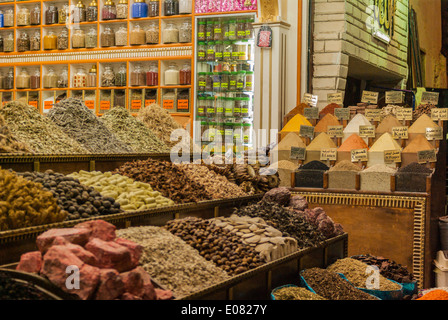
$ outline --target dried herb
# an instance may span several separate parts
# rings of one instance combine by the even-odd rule
[[[304,288],[299,287],[289,286],[290,287],[285,287],[277,289],[273,294],[276,300],[326,300],[326,299]]]
[[[30,149],[25,143],[19,142],[11,132],[2,115],[0,115],[0,153],[16,153],[20,154],[25,153],[31,153]]]

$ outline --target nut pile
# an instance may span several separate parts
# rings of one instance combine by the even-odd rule
[[[173,291],[174,296],[179,299],[231,278],[228,274],[217,266],[200,255],[197,251],[182,240],[172,234],[164,228],[152,226],[144,226],[117,230],[117,236],[137,243],[143,247],[143,252],[140,261],[143,268],[157,281],[163,286]]]
[[[105,197],[109,197],[115,199],[116,203],[120,204],[121,209],[125,211],[135,211],[146,210],[174,205],[173,201],[162,196],[160,192],[153,190],[149,184],[135,181],[133,179],[109,172],[93,172],[81,171],[78,173],[74,173],[69,176],[79,180],[83,185],[92,187],[99,192]]]
[[[216,226],[211,220],[190,217],[183,219],[169,221],[165,227],[173,234],[179,237],[198,251],[205,259],[214,263],[232,276],[237,275],[258,267],[265,263],[263,259],[255,249],[243,243],[241,237],[233,233],[226,229]]]
[[[17,153],[15,154],[32,153],[27,145],[17,140],[10,130],[8,126],[5,121],[4,117],[0,113],[0,153]]]
[[[10,230],[59,222],[64,221],[68,213],[60,209],[52,193],[47,191],[38,183],[29,181],[9,171],[0,169],[0,231]]]
[[[28,180],[42,185],[44,189],[50,191],[57,200],[58,206],[68,213],[67,220],[73,220],[117,213],[121,212],[120,204],[115,202],[114,198],[108,197],[104,197],[97,191],[94,188],[83,185],[77,180],[59,173],[56,173],[51,170],[44,172],[30,172],[18,173],[19,175]]]

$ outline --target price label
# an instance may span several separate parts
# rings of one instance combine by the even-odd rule
[[[154,99],[149,99],[145,100],[145,107],[156,103],[156,100]]]
[[[304,111],[304,115],[306,118],[310,120],[319,119],[319,109],[315,107],[310,107],[312,108],[305,108]]]
[[[166,109],[174,109],[174,100],[164,100],[163,103],[163,108]]]
[[[307,138],[313,139],[314,137],[314,129],[316,129],[312,126],[308,126],[302,125],[300,128],[300,136],[305,137],[309,137]]]
[[[378,96],[380,94],[377,92],[367,91],[363,91],[361,102],[364,103],[377,104],[378,100]]]
[[[392,130],[392,137],[395,139],[408,139],[409,135],[408,133],[409,129],[408,127],[404,126],[400,127],[393,127]]]
[[[309,105],[313,107],[317,107],[318,97],[317,95],[313,95],[308,93],[305,93],[303,99],[304,102]]]
[[[439,120],[444,121],[448,121],[448,108],[440,108],[439,115]]]
[[[399,104],[403,103],[403,92],[399,91],[387,91],[385,94],[385,100],[386,104]]]
[[[421,104],[425,104],[438,105],[439,99],[439,93],[437,92],[424,92],[422,93]]]
[[[343,105],[344,96],[343,93],[330,93],[332,94],[327,94],[327,102],[329,103],[333,103],[337,104],[341,106]]]
[[[430,150],[428,150],[418,151],[417,155],[418,159],[418,163],[421,163],[419,164],[430,162],[430,163],[435,162],[437,162],[437,157],[435,148]]]
[[[381,121],[381,110],[379,109],[366,109],[365,112],[365,116],[370,122],[375,121]]]
[[[368,161],[368,153],[367,149],[357,149],[351,151],[351,162],[366,161]]]
[[[85,104],[90,110],[94,110],[95,108],[95,104],[94,100],[87,100],[86,99]]]
[[[401,161],[401,151],[399,150],[391,150],[387,151],[384,151],[384,161],[387,163],[400,163]]]
[[[335,148],[332,148],[328,149],[321,149],[320,158],[321,161],[336,161],[337,159],[337,149]]]
[[[340,126],[327,126],[327,135],[331,138],[343,138],[344,134],[343,131],[344,129],[342,125]]]
[[[434,121],[439,121],[440,117],[440,110],[442,110],[438,108],[434,108],[432,109],[431,110],[431,119]]]
[[[178,99],[178,104],[177,108],[181,110],[188,110],[189,108],[189,100],[183,99],[179,100]]]
[[[295,160],[305,160],[306,158],[306,148],[295,147],[291,147],[291,150],[290,159]]]
[[[141,109],[142,103],[142,101],[140,100],[131,100],[131,109]]]
[[[53,106],[53,101],[44,101],[44,109],[47,110],[51,109]]]
[[[426,128],[426,138],[428,141],[439,140],[443,140],[443,131],[441,127],[437,127],[439,128]]]
[[[361,125],[363,126],[359,126],[359,136],[365,138],[375,138],[375,126],[371,125]]]
[[[38,101],[29,101],[28,104],[36,108],[38,108]]]
[[[350,119],[350,110],[347,108],[338,108],[334,110],[335,117],[340,121],[345,121],[343,120],[349,121]]]
[[[412,121],[413,117],[413,110],[410,108],[399,108],[401,109],[397,109],[396,117],[398,120],[411,121]]]

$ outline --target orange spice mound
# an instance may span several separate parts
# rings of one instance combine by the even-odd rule
[[[332,103],[328,105],[323,109],[321,110],[319,114],[322,115],[330,114],[334,115],[334,110],[338,108],[342,108],[338,104]]]
[[[349,152],[352,150],[363,149],[368,149],[368,145],[365,142],[360,136],[356,134],[352,134],[349,138],[346,139],[338,149],[338,151]]]
[[[333,115],[329,113],[330,114],[326,114],[318,123],[315,127],[315,132],[319,132],[320,133],[329,131],[327,129],[328,126],[336,126],[340,125],[340,124],[337,118]]]
[[[444,290],[437,289],[429,292],[421,297],[416,300],[448,300],[448,292]]]

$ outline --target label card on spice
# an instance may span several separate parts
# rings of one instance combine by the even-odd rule
[[[303,137],[307,137],[311,139],[315,138],[314,137],[314,132],[315,128],[313,126],[309,126],[301,125],[299,134]]]
[[[343,131],[344,129],[342,125],[340,126],[327,126],[327,135],[331,138],[343,138],[344,134]]]
[[[367,91],[363,91],[362,96],[361,102],[364,103],[377,104],[378,100],[378,97],[379,93],[377,92]]]
[[[103,110],[109,110],[110,108],[110,101],[100,101],[100,109]]]
[[[140,100],[131,100],[131,109],[141,109],[142,103],[142,101]]]
[[[343,93],[339,92],[341,93],[335,93],[327,94],[327,102],[331,104],[332,103],[338,104],[338,105],[342,106],[343,104],[344,97]]]
[[[37,108],[38,108],[38,101],[29,101],[28,103],[29,105],[34,107]]]
[[[387,91],[385,94],[385,103],[388,104],[399,104],[403,103],[403,92],[399,91]]]
[[[346,108],[337,108],[334,110],[334,114],[336,118],[340,121],[345,121],[343,120],[349,121],[350,119],[350,109]]]
[[[188,110],[189,108],[189,100],[184,99],[180,99],[179,101],[178,99],[178,104],[177,109],[182,110]]]
[[[428,141],[439,140],[443,140],[443,129],[440,127],[436,127],[438,128],[426,128],[426,138]]]
[[[418,161],[419,164],[430,162],[437,162],[437,157],[435,148],[430,150],[428,150],[418,151],[417,155]]]
[[[52,108],[54,103],[52,102],[54,101],[44,101],[44,109],[47,110],[48,110]]]
[[[94,110],[95,106],[95,104],[94,100],[86,100],[84,101],[86,106],[91,110]]]
[[[163,103],[163,108],[166,109],[174,109],[174,100],[164,100]]]
[[[337,148],[330,148],[328,149],[321,149],[320,158],[321,161],[336,161],[337,159]]]
[[[363,126],[359,126],[359,136],[363,138],[375,138],[375,126],[371,125],[361,125]]]
[[[421,104],[425,104],[438,105],[439,99],[439,93],[437,92],[423,92],[422,95],[421,100]]]
[[[305,93],[303,98],[303,102],[313,107],[317,107],[318,97],[317,95],[313,95],[308,93]]]
[[[358,149],[354,150],[351,150],[351,162],[368,161],[368,150],[366,149]]]
[[[384,151],[384,161],[387,163],[401,163],[401,151],[399,150],[387,150],[389,151]]]
[[[431,109],[431,119],[434,121],[447,121],[448,119],[448,109],[446,108],[435,108]]]
[[[395,139],[408,139],[409,137],[409,127],[405,126],[400,126],[402,127],[393,127],[392,130],[392,137]]]
[[[312,107],[310,108],[305,108],[304,111],[304,115],[307,119],[312,120],[319,119],[319,109],[316,107]]]
[[[411,108],[399,108],[398,110],[397,108],[396,116],[397,120],[402,121],[402,120],[407,121],[412,121],[413,117],[413,109]]]
[[[149,106],[149,105],[157,103],[156,102],[156,100],[154,99],[148,99],[146,100],[145,101],[145,107]]]
[[[305,160],[306,158],[306,148],[295,147],[291,147],[291,151],[290,158],[292,160]]]
[[[381,109],[366,109],[365,112],[365,116],[370,122],[375,121],[381,121]]]

